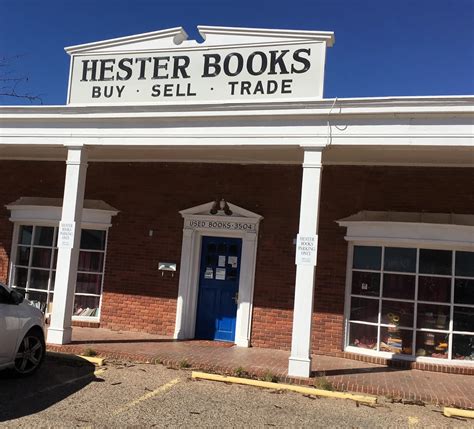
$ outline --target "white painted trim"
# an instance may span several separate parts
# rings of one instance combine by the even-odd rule
[[[239,283],[239,298],[237,307],[235,345],[249,348],[250,342],[254,285],[259,223],[264,217],[228,202],[228,204],[233,213],[231,216],[212,215],[208,214],[214,202],[210,202],[192,208],[180,211],[184,221],[180,268],[179,286],[174,338],[179,339],[194,339],[198,296],[202,236],[233,237],[242,239],[241,261]],[[252,231],[236,230],[229,230],[222,228],[210,228],[198,226],[193,227],[189,225],[190,220],[201,222],[212,220],[213,221],[240,222],[252,224],[256,227]]]
[[[257,101],[244,103],[225,103],[226,110],[219,108],[223,103],[214,103],[182,105],[174,105],[171,111],[169,106],[144,104],[132,106],[115,105],[99,106],[71,106],[67,105],[39,106],[0,106],[0,118],[32,119],[36,117],[74,119],[79,117],[116,118],[120,114],[127,117],[166,116],[188,116],[194,112],[211,117],[215,115],[238,116],[245,114],[255,116],[273,114],[321,116],[326,121],[335,99],[270,102]],[[470,95],[454,96],[381,97],[351,98],[338,98],[330,117],[334,120],[336,118],[357,115],[370,115],[374,117],[390,114],[439,114],[444,115],[456,113],[472,116],[474,109],[474,96]]]
[[[344,351],[347,347],[349,342],[349,325],[351,305],[351,296],[352,274],[352,266],[354,247],[354,243],[350,242],[348,244],[346,267],[345,297],[344,306],[344,327],[342,343],[342,348]]]
[[[62,207],[56,206],[51,206],[17,205],[11,204],[6,206],[7,209],[11,211],[10,221],[16,223],[29,223],[50,225],[57,226],[61,218]],[[82,228],[99,229],[105,229],[111,226],[111,218],[119,212],[115,211],[92,209],[88,209],[84,208],[83,211],[82,222],[81,224]]]
[[[179,37],[185,40],[188,36],[182,27],[175,27],[173,28],[165,29],[156,31],[121,37],[72,46],[63,48],[69,55],[81,53],[92,52],[99,49],[120,45],[125,45],[138,42],[156,39],[173,37],[174,38]]]
[[[199,43],[193,40],[188,40],[188,35],[182,27],[177,27],[100,41],[67,47],[64,50],[70,55],[107,52],[109,48],[120,48],[126,51],[142,52],[150,49],[148,44],[145,48],[135,48],[140,43],[168,39],[168,43],[157,49],[182,49],[186,50],[216,48],[222,46],[230,47],[235,46],[241,47],[251,44],[266,45],[276,41],[289,41],[294,40],[302,42],[316,41],[326,43],[330,48],[334,43],[334,33],[329,31],[286,30],[274,29],[252,28],[209,26],[197,25],[198,31],[204,39],[204,43]],[[230,42],[229,36],[233,36],[235,42]]]
[[[416,222],[365,221],[356,221],[341,220],[337,223],[343,227],[347,227],[347,232],[345,239],[350,242],[364,242],[385,243],[409,245],[413,247],[422,247],[426,246],[438,248],[450,248],[474,250],[474,226],[470,225],[447,224]]]
[[[416,357],[408,355],[395,354],[393,353],[380,351],[378,352],[373,350],[367,349],[358,348],[353,346],[347,346],[345,349],[346,352],[363,355],[383,358],[404,361],[424,363],[429,363],[441,365],[458,366],[468,366],[466,367],[474,366],[474,361],[464,360],[452,360],[436,358],[425,357],[419,356]]]

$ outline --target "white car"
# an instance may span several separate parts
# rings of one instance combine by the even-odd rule
[[[28,303],[19,292],[0,283],[0,369],[11,368],[20,376],[31,374],[37,370],[43,362],[46,351],[44,329],[44,316],[42,312]]]

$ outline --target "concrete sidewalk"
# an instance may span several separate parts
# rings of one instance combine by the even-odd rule
[[[228,374],[235,374],[236,370],[243,371],[254,377],[277,377],[283,382],[313,385],[331,385],[334,390],[374,394],[390,397],[395,400],[420,401],[434,404],[474,409],[474,376],[396,368],[348,359],[319,355],[313,355],[313,369],[315,377],[306,379],[288,378],[287,371],[289,352],[280,350],[236,347],[232,344],[200,340],[178,341],[165,337],[143,333],[113,331],[101,328],[86,328],[74,327],[73,332],[73,341],[71,345],[59,346],[49,345],[47,350],[80,353],[87,349],[92,349],[100,355],[113,359],[122,359],[164,364],[173,367],[190,367],[206,371]]]

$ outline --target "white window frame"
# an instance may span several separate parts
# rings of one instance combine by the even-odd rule
[[[456,251],[474,252],[474,229],[473,224],[474,216],[470,217],[465,224],[439,224],[415,222],[362,221],[354,216],[338,221],[339,225],[347,227],[347,234],[345,238],[348,243],[344,315],[344,350],[348,352],[386,358],[430,363],[469,366],[474,366],[474,361],[452,359],[453,335],[459,334],[474,335],[474,332],[453,331],[454,289],[455,275],[455,259]],[[400,247],[417,249],[417,260],[416,273],[399,273],[415,276],[415,294],[413,300],[400,300],[414,303],[414,309],[412,355],[397,354],[384,351],[365,349],[349,345],[349,330],[352,290],[353,257],[355,246],[376,246],[382,248],[382,256],[380,272],[380,281],[382,286],[384,270],[384,247]],[[420,249],[447,250],[452,251],[452,271],[449,276],[433,275],[437,277],[451,277],[451,298],[449,304],[445,303],[426,302],[418,300],[419,255]],[[416,356],[416,333],[424,331],[436,332],[436,329],[417,329],[417,308],[418,304],[444,305],[450,307],[450,321],[448,330],[437,330],[449,335],[448,359],[420,356]],[[382,288],[378,297],[370,298],[378,300],[379,304],[378,319],[377,323],[365,323],[363,324],[377,326],[377,339],[380,339],[380,327],[387,324],[381,324]],[[474,305],[467,304],[462,306],[474,308]],[[372,270],[360,270],[369,272]]]
[[[105,245],[104,250],[96,251],[104,254],[102,272],[93,272],[77,271],[78,274],[101,274],[100,294],[93,294],[79,293],[75,292],[74,296],[88,296],[99,297],[98,316],[72,316],[72,320],[78,321],[99,322],[100,320],[103,292],[104,277],[107,251],[108,235],[108,228],[86,227],[83,224],[81,231],[84,229],[105,231]],[[57,235],[59,227],[59,223],[51,223],[17,222],[14,226],[13,238],[9,270],[9,276],[8,283],[11,288],[17,288],[13,283],[14,275],[14,271],[17,266],[16,259],[19,245],[18,240],[19,232],[21,226],[31,226],[34,228],[38,226],[53,227],[55,230],[52,249],[57,253],[58,247],[54,245],[54,240]],[[41,293],[54,294],[54,290],[51,290],[51,275],[52,271],[56,271],[52,264],[54,258],[53,254],[49,270],[48,290],[32,289],[28,287],[28,282],[26,288],[18,288],[27,293],[31,291]],[[23,267],[29,271],[36,268],[31,266],[32,251],[31,250],[29,267]],[[92,250],[80,248],[80,251],[90,252]],[[51,313],[45,311],[45,316],[50,317]],[[35,246],[30,244],[30,250]],[[30,275],[27,276],[29,280]]]
[[[8,284],[13,287],[14,269],[17,257],[20,226],[39,226],[54,227],[56,236],[61,218],[61,207],[57,206],[37,205],[26,205],[13,203],[5,207],[11,211],[10,221],[14,223],[11,252],[10,253]],[[77,321],[82,321],[95,323],[100,321],[103,296],[103,290],[108,244],[108,233],[111,226],[111,217],[119,213],[115,210],[94,209],[84,208],[82,218],[81,231],[85,229],[105,231],[105,243],[104,250],[99,251],[104,253],[98,312],[98,316],[72,316],[72,320]],[[51,294],[50,289],[51,275],[48,284],[48,290],[41,290],[40,293],[44,293]],[[99,296],[95,294],[88,294],[78,293],[79,296]],[[30,260],[28,270],[32,269]],[[52,271],[51,265],[49,271],[50,275]],[[79,250],[90,251],[89,249],[81,249]],[[52,249],[58,249],[54,247],[54,240]],[[92,272],[87,272],[87,274],[95,274]],[[50,317],[50,312],[45,314]]]

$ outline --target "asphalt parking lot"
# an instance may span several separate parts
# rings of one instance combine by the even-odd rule
[[[99,369],[90,364],[62,359],[47,358],[41,370],[32,377],[23,379],[12,378],[8,373],[0,373],[0,427],[25,428],[80,427],[259,427],[294,427],[381,428],[474,427],[473,420],[445,418],[440,408],[397,404],[385,402],[375,407],[365,406],[346,400],[315,398],[289,392],[284,392],[213,382],[191,380],[191,371],[168,369],[160,365],[110,363]]]

